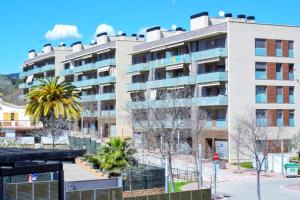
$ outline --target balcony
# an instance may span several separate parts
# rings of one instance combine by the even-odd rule
[[[101,113],[101,117],[115,117],[116,115],[116,111],[114,110],[102,110]]]
[[[116,98],[116,97],[115,93],[105,93],[101,94],[87,95],[82,95],[80,100],[79,98],[79,102],[87,102],[94,101],[109,100],[115,100]]]
[[[226,128],[227,126],[227,124],[226,119],[217,119],[216,122],[216,127],[219,128]]]
[[[191,58],[192,56],[192,61],[197,61],[209,59],[214,58],[223,57],[227,57],[227,48],[216,48],[214,49],[205,50],[201,51],[192,53]]]
[[[185,54],[183,55],[178,55],[162,59],[160,59],[152,61],[149,62],[149,67],[152,68],[159,68],[174,65],[189,63],[191,62],[189,54]]]
[[[99,77],[95,79],[89,79],[77,81],[72,82],[72,86],[73,85],[77,87],[82,87],[94,85],[100,85],[108,83],[112,83],[116,82],[116,77],[114,76],[106,76],[104,77]]]
[[[128,93],[130,91],[135,91],[146,90],[147,88],[145,81],[144,83],[135,83],[129,84],[127,85],[127,89]]]
[[[264,71],[257,71],[256,70],[255,75],[256,80],[266,80],[267,76],[266,77],[266,72]]]
[[[290,80],[294,80],[294,73],[289,73],[288,76],[289,81]]]
[[[289,125],[290,127],[294,127],[295,126],[294,119],[295,118],[289,118]]]
[[[289,57],[293,58],[294,56],[294,50],[288,50],[288,57]]]
[[[282,72],[276,72],[276,80],[282,80]]]
[[[255,55],[258,56],[267,56],[267,53],[266,48],[255,48]]]
[[[140,64],[129,65],[127,69],[127,73],[129,74],[134,73],[138,73],[142,71],[149,71],[150,69],[149,64],[147,63],[138,63]]]
[[[85,71],[94,70],[102,67],[114,65],[116,64],[115,59],[105,59],[107,60],[102,60],[94,63],[90,63],[75,67],[74,67],[71,69],[65,69],[60,72],[60,75],[63,76],[69,75]]]
[[[29,88],[33,86],[37,86],[41,84],[42,83],[38,80],[36,80],[30,83],[23,83],[19,84],[19,87],[20,89]]]
[[[181,77],[173,78],[169,78],[160,80],[150,81],[147,84],[148,88],[156,88],[173,87],[187,85],[191,85],[195,84],[195,76],[183,76]]]
[[[24,77],[39,73],[45,72],[48,71],[55,70],[55,65],[51,64],[52,65],[48,65],[41,67],[36,67],[36,66],[31,70],[25,72],[21,72],[19,75],[19,77]]]
[[[294,95],[289,95],[289,102],[290,104],[294,104]]]
[[[275,102],[279,103],[283,103],[283,95],[277,95],[276,98],[277,101]]]
[[[196,76],[196,83],[204,83],[220,81],[227,81],[228,79],[228,73],[226,72],[212,72],[214,73],[210,73],[200,74]]]
[[[257,94],[256,97],[256,103],[267,103],[267,95],[263,94]]]
[[[228,105],[228,96],[223,95],[220,95],[216,96],[200,97],[194,97],[192,100],[192,104],[195,106],[215,106]]]
[[[283,56],[282,49],[276,49],[276,56],[278,57],[282,57]]]
[[[40,124],[40,123],[36,125],[32,124],[30,120],[23,120],[11,121],[1,120],[0,123],[0,128],[18,129],[37,129],[42,128],[42,124]]]
[[[98,112],[97,111],[83,110],[85,111],[81,112],[81,117],[98,117]]]
[[[281,118],[277,118],[277,125],[278,127],[282,127],[283,125],[283,119]]]

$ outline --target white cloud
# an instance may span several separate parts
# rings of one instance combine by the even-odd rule
[[[119,30],[118,33],[118,35],[120,35],[124,32],[120,30]]]
[[[53,28],[52,30],[48,30],[46,34],[45,33],[45,38],[48,40],[54,40],[70,38],[81,38],[82,36],[78,31],[78,30],[77,26],[73,25],[56,24]]]
[[[113,27],[107,24],[101,24],[97,26],[96,33],[97,34],[105,32],[107,32],[108,35],[113,36],[115,35],[115,31]]]
[[[171,27],[172,30],[175,30],[177,27],[176,23],[175,25],[174,23]]]

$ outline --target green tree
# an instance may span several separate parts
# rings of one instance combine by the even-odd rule
[[[132,146],[130,140],[128,139],[115,138],[111,138],[109,142],[107,144],[103,144],[100,149],[98,154],[94,157],[97,157],[99,162],[100,168],[108,173],[112,176],[117,176],[121,174],[122,170],[133,165],[134,161],[134,157],[133,156],[136,151],[135,150]]]
[[[26,95],[26,99],[28,102],[26,109],[26,115],[30,116],[32,122],[36,123],[43,122],[45,125],[45,121],[49,120],[49,118],[63,118],[69,120],[75,120],[80,117],[81,107],[78,101],[79,96],[76,92],[76,87],[66,82],[59,82],[58,78],[48,78],[41,81],[41,85],[35,87]]]

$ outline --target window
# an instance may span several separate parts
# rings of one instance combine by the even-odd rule
[[[255,76],[257,80],[265,80],[266,78],[266,63],[257,62],[255,68]]]
[[[295,126],[294,121],[294,110],[290,110],[289,113],[289,126],[295,127],[293,126]]]
[[[259,126],[266,126],[267,124],[266,114],[266,110],[264,110],[258,109],[260,110],[256,110],[256,125]]]
[[[283,114],[282,110],[277,110],[277,125],[278,127],[282,127],[283,125]]]
[[[289,41],[288,44],[288,57],[294,57],[294,50],[293,52],[294,41]]]
[[[255,42],[255,48],[266,48],[266,40],[264,39],[256,39]]]
[[[256,86],[256,103],[266,103],[267,98],[266,97],[266,86]]]
[[[289,103],[293,104],[294,102],[294,87],[289,87]]]
[[[288,76],[289,80],[294,80],[294,64],[289,64],[289,72]]]
[[[282,57],[283,53],[282,55],[282,41],[280,40],[276,40],[276,56],[281,57]]]
[[[283,87],[277,87],[276,89],[277,103],[283,103]]]
[[[278,80],[282,80],[282,64],[281,63],[277,63],[276,66],[276,79]]]

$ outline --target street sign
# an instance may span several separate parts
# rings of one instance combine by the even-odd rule
[[[32,181],[36,181],[38,176],[38,174],[36,173],[32,174],[31,173],[31,177]]]
[[[213,155],[213,159],[214,161],[219,160],[219,157],[218,153],[214,153]]]

